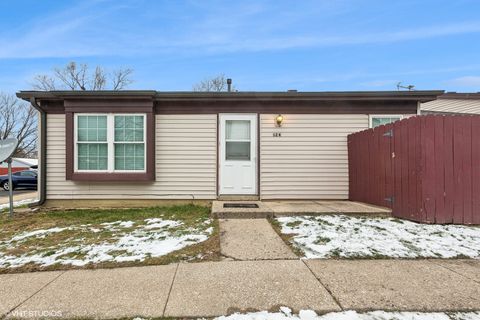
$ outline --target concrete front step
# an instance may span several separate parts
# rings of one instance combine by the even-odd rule
[[[218,198],[219,201],[257,201],[259,200],[259,196],[255,195],[220,195]]]
[[[216,217],[220,219],[245,219],[254,218],[259,219],[270,218],[274,216],[274,212],[265,202],[257,201],[214,201],[212,207],[212,214]],[[223,204],[256,204],[259,208],[225,208]]]
[[[304,215],[331,214],[363,214],[379,216],[390,216],[391,210],[358,202],[344,201],[253,201],[214,201],[212,207],[212,214],[216,217],[222,219],[233,219],[238,218],[242,219],[253,218],[267,218],[283,216]],[[229,208],[224,207],[225,204],[256,204],[258,208],[239,207]]]

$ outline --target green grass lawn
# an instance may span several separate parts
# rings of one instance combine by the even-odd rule
[[[0,217],[0,272],[19,272],[26,271],[108,267],[140,265],[166,264],[178,261],[198,261],[219,259],[218,222],[210,218],[210,208],[196,205],[181,205],[131,209],[91,209],[56,211],[44,210],[36,213],[18,214],[11,220],[6,213]]]
[[[383,259],[390,258],[394,259],[437,258],[473,258],[478,259],[480,255],[480,230],[479,226],[453,225],[423,224],[395,218],[361,215],[326,214],[324,215],[279,217],[271,220],[273,227],[287,243],[289,243],[300,256],[313,259],[343,258],[348,259]]]

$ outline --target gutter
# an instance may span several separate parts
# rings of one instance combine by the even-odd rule
[[[40,206],[44,204],[46,200],[46,149],[47,151],[46,145],[47,141],[46,140],[46,134],[47,130],[46,125],[47,125],[46,118],[46,113],[37,103],[35,97],[31,97],[30,102],[33,108],[34,108],[39,112],[40,116],[40,169],[40,190],[39,201],[30,205],[31,206]]]
[[[266,100],[264,101],[286,100],[295,101],[299,100],[326,101],[342,100],[355,101],[365,101],[380,100],[384,101],[397,100],[413,100],[425,102],[437,99],[437,97],[444,94],[444,90],[401,91],[352,91],[288,92],[258,92],[252,91],[230,92],[203,92],[181,91],[128,90],[114,91],[73,91],[21,91],[17,93],[18,97],[26,100],[35,97],[44,100],[87,99],[110,99],[114,98],[125,99],[152,99],[156,101],[175,101],[179,100],[192,101],[209,101],[214,100],[231,101],[252,100],[257,101]]]

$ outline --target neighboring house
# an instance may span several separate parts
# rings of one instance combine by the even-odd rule
[[[38,163],[38,159],[20,158],[12,158],[12,172],[15,172],[29,169],[33,169],[37,168]],[[3,175],[8,173],[8,163],[4,162],[0,164],[0,175]]]
[[[448,92],[444,94],[439,96],[437,100],[426,102],[421,104],[421,114],[480,114],[480,93],[462,93]]]
[[[228,196],[247,196],[264,200],[277,199],[348,199],[348,176],[347,135],[367,128],[378,118],[417,115],[419,103],[434,100],[443,91],[379,92],[236,92],[228,93],[133,91],[63,91],[49,92],[21,91],[17,96],[31,102],[42,114],[40,156],[45,162],[40,164],[41,199],[59,203],[78,199],[93,204],[92,200],[126,200],[130,204],[137,200],[186,199],[212,200]]]

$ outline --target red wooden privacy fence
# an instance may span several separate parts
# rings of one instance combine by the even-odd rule
[[[12,172],[14,172],[26,170],[31,169],[28,167],[13,167],[12,170]],[[8,174],[8,167],[2,168],[4,167],[0,167],[0,175],[4,175]]]
[[[411,117],[394,123],[348,135],[349,177],[349,199],[391,208],[394,216],[420,222],[433,223],[480,224],[480,116],[412,116]]]

